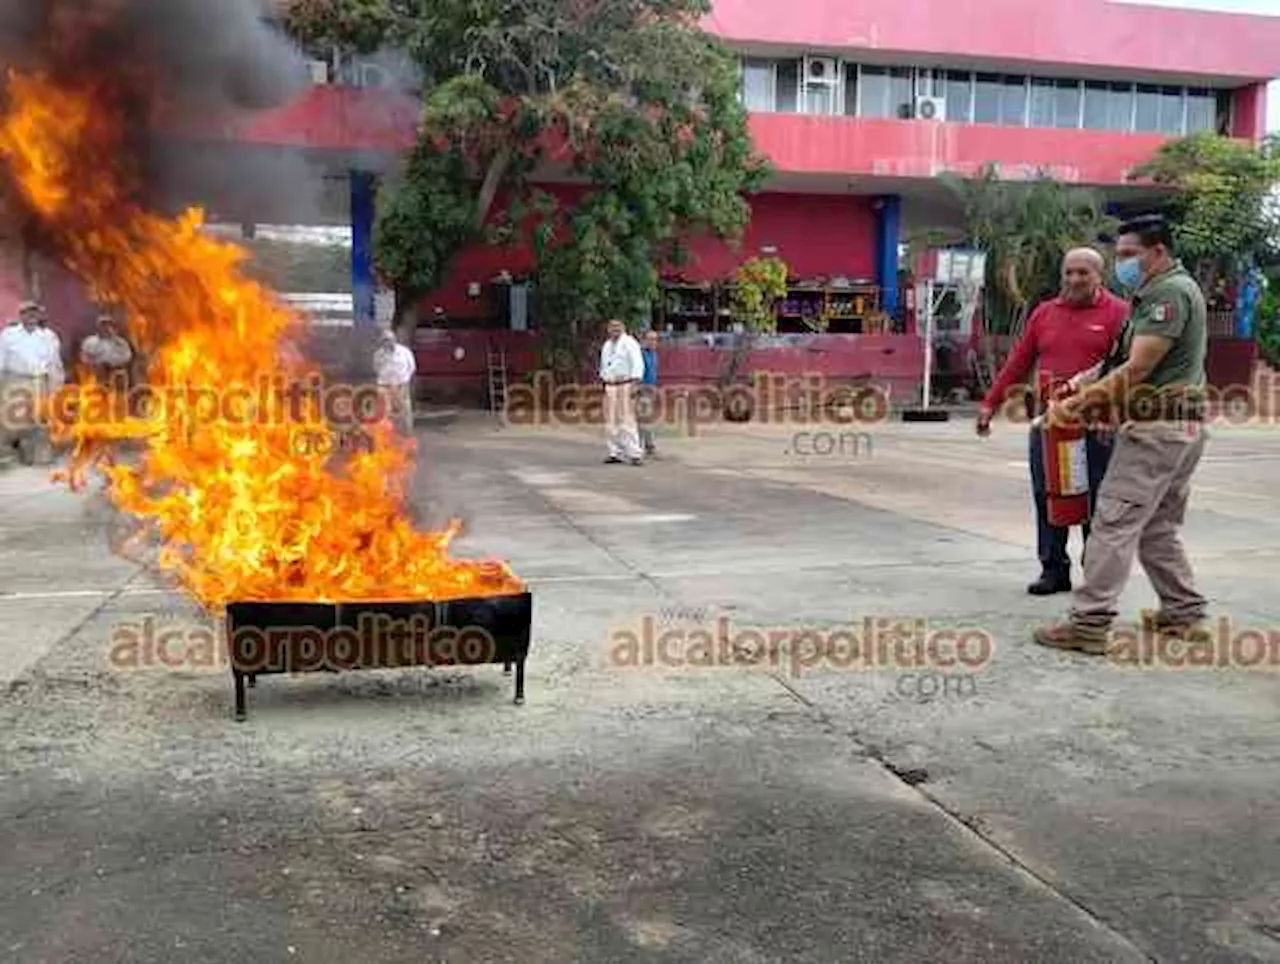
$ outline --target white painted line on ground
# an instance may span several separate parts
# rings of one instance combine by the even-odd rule
[[[614,525],[637,524],[658,524],[663,523],[686,522],[696,519],[696,515],[675,513],[665,514],[639,514],[597,515],[586,513],[579,517],[579,521],[594,523],[602,523]]]
[[[618,573],[614,574],[571,575],[536,577],[526,577],[525,581],[531,585],[565,583],[637,581],[642,577],[632,573]]]
[[[512,470],[510,474],[519,480],[529,485],[536,486],[558,486],[571,484],[572,480],[567,473],[521,470]]]
[[[114,589],[90,590],[64,590],[8,593],[0,594],[0,602],[13,601],[31,601],[45,599],[103,597],[118,594],[122,596],[163,595],[181,595],[181,590],[161,588],[134,588],[121,591]]]
[[[63,590],[61,591],[31,592],[21,592],[0,594],[0,601],[16,601],[63,598],[77,598],[98,597],[110,595],[115,590]]]

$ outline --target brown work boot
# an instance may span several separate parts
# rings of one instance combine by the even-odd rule
[[[1142,614],[1142,627],[1153,630],[1164,636],[1191,641],[1207,641],[1213,638],[1212,630],[1207,619],[1202,616],[1191,620],[1177,619],[1160,610],[1144,610]]]
[[[1070,621],[1056,625],[1038,627],[1033,633],[1033,639],[1036,644],[1050,648],[1084,653],[1088,655],[1105,656],[1107,651],[1107,637],[1105,632],[1100,634],[1092,631],[1083,631]]]

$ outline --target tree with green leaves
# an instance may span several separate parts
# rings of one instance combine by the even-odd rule
[[[768,168],[752,151],[733,55],[698,25],[710,8],[706,0],[291,0],[287,25],[301,41],[363,51],[392,46],[406,51],[421,69],[426,93],[419,137],[396,186],[382,195],[375,235],[376,264],[404,309],[441,284],[456,253],[469,243],[529,243],[534,251],[538,317],[549,349],[579,355],[585,325],[615,316],[632,320],[656,294],[659,266],[682,261],[684,240],[699,232],[734,241],[750,218],[746,196],[760,187]],[[534,176],[548,173],[587,185],[586,197],[569,207],[535,186]]]
[[[1234,278],[1252,266],[1276,261],[1280,236],[1280,215],[1273,195],[1280,178],[1280,139],[1270,138],[1257,145],[1204,132],[1165,144],[1151,160],[1133,171],[1132,180],[1144,180],[1176,190],[1169,203],[1174,224],[1175,245],[1180,255],[1199,276],[1203,284],[1210,288],[1218,277]]]

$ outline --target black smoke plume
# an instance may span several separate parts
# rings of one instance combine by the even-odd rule
[[[307,79],[301,54],[267,19],[263,0],[0,0],[0,84],[12,70],[45,76],[59,86],[88,94],[110,138],[86,144],[85,170],[98,170],[127,189],[121,200],[166,213],[188,203],[204,203],[242,217],[252,217],[255,204],[282,191],[313,193],[315,182],[302,174],[303,161],[261,157],[230,146],[220,131],[252,112],[284,104],[301,90]],[[10,183],[4,184],[10,217],[23,221],[22,204]],[[40,240],[39,226],[27,225],[28,240]]]

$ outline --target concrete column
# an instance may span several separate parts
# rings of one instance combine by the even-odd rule
[[[898,251],[900,240],[901,208],[901,196],[887,195],[876,199],[876,227],[875,252],[876,280],[881,292],[881,309],[892,316],[897,313],[899,306],[898,271]]]
[[[358,326],[375,324],[375,284],[373,266],[373,232],[375,215],[376,182],[373,173],[352,170],[350,174],[350,211],[352,230],[352,251],[351,260],[354,324]]]

